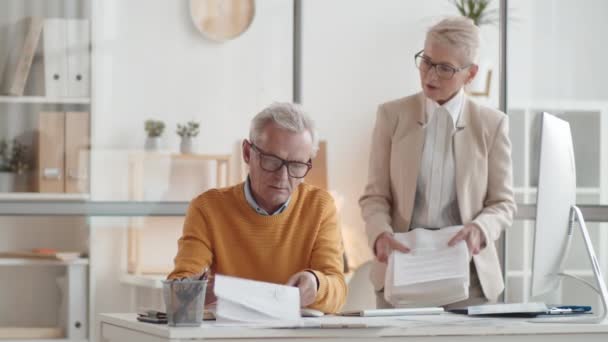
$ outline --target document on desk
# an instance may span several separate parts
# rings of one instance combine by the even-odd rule
[[[285,322],[295,322],[300,321],[300,301],[299,290],[295,287],[276,284],[220,275],[216,275],[214,289],[216,297],[218,298],[216,315],[218,321],[255,322],[265,323],[282,321]]]
[[[448,247],[449,241],[463,226],[453,226],[437,230],[413,229],[406,233],[395,233],[395,238],[410,248],[410,253],[393,252],[390,257],[385,282],[385,299],[396,306],[440,306],[468,298],[469,274],[469,265],[470,259],[466,243],[462,241],[452,247]]]

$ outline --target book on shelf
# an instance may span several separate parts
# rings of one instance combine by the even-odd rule
[[[2,93],[6,95],[19,96],[23,96],[25,87],[40,38],[44,23],[44,19],[40,17],[27,17],[20,20],[16,23],[6,28],[10,38],[7,45],[9,53],[4,64],[4,71],[2,74]]]

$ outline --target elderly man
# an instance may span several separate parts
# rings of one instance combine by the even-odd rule
[[[318,148],[317,136],[311,120],[297,105],[286,103],[275,103],[258,114],[251,123],[250,138],[242,143],[243,158],[250,168],[246,182],[227,188],[210,190],[200,195],[191,202],[184,224],[183,235],[178,242],[179,247],[174,269],[168,278],[193,276],[209,266],[214,273],[276,283],[284,283],[300,288],[301,307],[307,307],[330,313],[338,312],[344,302],[347,290],[344,280],[341,237],[335,206],[332,197],[325,191],[302,182],[312,166],[312,160]]]

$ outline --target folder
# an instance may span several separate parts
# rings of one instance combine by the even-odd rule
[[[45,91],[45,95],[52,98],[59,97],[68,97],[68,85],[67,81],[68,73],[67,48],[67,26],[64,18],[48,18],[44,20],[43,38],[44,71]]]
[[[65,193],[89,193],[89,170],[88,168],[90,156],[90,116],[88,112],[65,112]]]
[[[84,19],[67,19],[65,22],[67,29],[67,68],[68,72],[67,77],[67,95],[70,97],[90,97],[90,28],[89,21]]]
[[[2,93],[15,96],[23,96],[25,87],[28,78],[36,49],[39,42],[43,26],[43,19],[39,17],[26,17],[19,21],[8,30],[12,41],[8,45],[9,53],[4,67],[2,87]]]
[[[38,127],[38,180],[38,191],[42,193],[63,193],[65,189],[64,179],[65,151],[65,112],[42,112],[39,114]]]

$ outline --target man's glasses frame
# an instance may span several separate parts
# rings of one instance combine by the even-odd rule
[[[259,162],[260,167],[265,171],[270,172],[275,172],[279,170],[285,165],[289,176],[293,178],[304,178],[312,168],[312,158],[308,162],[292,161],[283,159],[275,155],[267,153],[262,150],[252,142],[249,142],[250,147],[260,155]],[[274,165],[271,168],[270,165]]]

